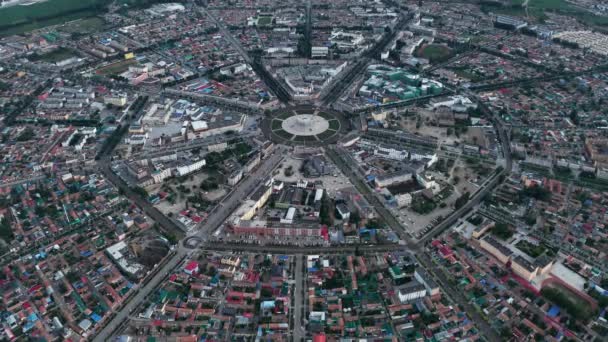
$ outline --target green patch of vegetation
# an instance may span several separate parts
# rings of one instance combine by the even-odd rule
[[[104,10],[107,3],[105,0],[84,0],[80,1],[64,0],[49,0],[26,6],[11,6],[0,9],[0,34],[6,35],[22,33],[52,25],[56,25],[81,18],[95,15]]]
[[[23,142],[28,141],[34,138],[35,136],[34,130],[29,127],[22,132],[21,133],[16,139],[19,142]]]
[[[443,62],[447,60],[452,57],[452,52],[450,48],[444,45],[436,44],[427,44],[429,45],[424,45],[417,51],[416,55],[423,58],[427,59],[432,63],[439,63]]]
[[[608,25],[608,17],[596,15],[574,5],[568,1],[564,0],[539,0],[529,1],[528,6],[528,12],[526,15],[526,11],[522,5],[526,0],[511,0],[511,3],[505,6],[486,3],[481,6],[482,11],[497,13],[508,15],[525,17],[527,15],[541,22],[545,21],[548,18],[546,13],[550,12],[570,16],[586,24],[591,25],[604,26]]]
[[[551,198],[551,192],[541,186],[530,186],[520,191],[519,195],[525,197],[531,197],[541,201],[549,201]]]
[[[292,140],[290,139],[294,136],[293,135],[287,132],[282,129],[279,129],[272,132],[281,138],[287,140]]]
[[[41,55],[35,54],[27,58],[31,61],[42,61],[52,63],[58,62],[69,58],[74,56],[74,52],[70,49],[62,47],[60,47],[47,53]]]
[[[594,289],[590,287],[586,294],[588,294],[595,299],[600,307],[604,307],[608,306],[608,296],[601,294]],[[602,285],[602,288],[606,288],[608,284],[599,284]]]
[[[282,120],[274,119],[271,123],[271,129],[273,130],[280,129],[282,126]]]
[[[124,71],[128,70],[129,66],[130,66],[137,63],[137,61],[133,59],[129,59],[131,60],[127,60],[121,61],[104,66],[96,70],[96,74],[101,75],[108,76],[113,75],[117,75],[124,72]]]
[[[328,121],[330,129],[335,130],[337,131],[340,127],[340,123],[339,121],[334,119],[335,120],[330,120]]]
[[[469,201],[470,197],[470,192],[465,192],[465,193],[460,196],[460,197],[456,199],[454,206],[455,206],[455,209],[459,209],[463,206]]]
[[[6,218],[3,218],[0,222],[0,238],[6,242],[11,242],[14,237],[14,235],[11,226]]]
[[[292,140],[299,142],[316,142],[318,141],[315,136],[297,136]]]
[[[208,191],[218,189],[219,185],[218,184],[218,180],[213,177],[209,177],[202,182],[200,186],[200,189],[204,191]]]
[[[257,22],[257,26],[268,26],[272,24],[272,20],[273,20],[272,16],[259,16]]]
[[[294,115],[293,112],[289,111],[288,112],[284,112],[276,116],[278,117],[275,118],[280,119],[286,119]]]
[[[338,132],[335,130],[329,129],[317,135],[317,138],[320,140],[324,140],[329,138],[335,135]]]
[[[59,30],[65,32],[79,35],[83,34],[96,32],[102,29],[106,24],[105,20],[99,17],[91,17],[89,18],[84,18],[70,23],[58,29]]]
[[[328,113],[323,112],[319,112],[318,115],[319,116],[324,118],[328,120],[330,120],[335,119],[334,116]]]
[[[576,320],[587,321],[597,313],[583,300],[582,300],[569,290],[563,288],[553,287],[546,287],[541,290],[541,295],[548,300],[554,303],[562,308]]]
[[[472,82],[478,82],[482,80],[484,78],[479,75],[479,74],[472,70],[468,68],[455,68],[451,70],[460,77],[467,79]]]
[[[514,232],[509,226],[509,225],[503,223],[497,222],[491,229],[491,233],[495,236],[503,240],[507,240],[513,236]]]
[[[523,252],[534,258],[535,258],[545,253],[546,249],[541,245],[535,245],[525,240],[520,240],[515,246]]]
[[[133,192],[139,195],[143,198],[145,199],[149,197],[149,195],[147,191],[143,187],[137,186],[135,187],[133,187],[132,190]]]
[[[427,214],[431,212],[436,208],[436,204],[435,203],[422,197],[414,201],[412,201],[412,205],[411,207],[413,211],[419,214]]]

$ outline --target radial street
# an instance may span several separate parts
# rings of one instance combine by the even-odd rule
[[[264,160],[260,166],[251,174],[240,182],[216,210],[210,214],[202,227],[190,236],[196,236],[205,241],[209,233],[217,229],[240,203],[261,181],[267,177],[282,159],[283,148],[279,147],[268,159]],[[136,294],[118,311],[97,335],[94,340],[99,342],[108,341],[117,328],[127,320],[129,315],[161,282],[191,251],[181,243],[176,246],[176,251],[146,284],[136,290]],[[175,223],[162,214],[149,203],[136,194],[117,176],[110,170],[109,165],[105,165],[102,169],[111,182],[124,191],[125,195],[135,202],[149,215],[167,229],[179,229]]]

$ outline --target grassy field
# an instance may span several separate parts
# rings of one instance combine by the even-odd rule
[[[92,10],[85,10],[74,13],[64,15],[47,19],[36,20],[22,24],[13,25],[9,26],[0,26],[0,36],[5,36],[21,34],[39,29],[51,26],[58,25],[85,17],[89,17],[93,16],[97,14],[97,12]]]
[[[534,258],[535,258],[543,254],[546,250],[542,245],[535,246],[527,241],[523,240],[520,240],[515,246],[523,252]]]
[[[110,75],[117,75],[122,73],[127,70],[128,70],[129,66],[130,66],[137,63],[137,61],[133,59],[129,59],[131,60],[127,60],[121,61],[107,65],[96,70],[96,74],[101,75],[107,76]]]
[[[293,135],[281,129],[273,131],[273,133],[282,138],[286,140],[291,140],[289,139],[293,138]]]
[[[42,28],[96,15],[102,10],[109,1],[107,0],[82,0],[78,1],[70,0],[50,0],[27,6],[16,5],[0,9],[0,35],[6,35],[19,34]]]
[[[466,78],[472,82],[478,82],[482,80],[483,78],[479,75],[468,68],[455,68],[457,69],[452,69],[453,72],[460,77]]]
[[[564,0],[530,0],[528,4],[528,15],[542,21],[547,19],[546,12],[553,12],[571,16],[588,25],[608,26],[608,16],[601,16],[595,15]],[[502,7],[483,5],[482,8],[485,11],[491,11],[508,15],[521,16],[526,16],[526,12],[521,6],[525,0],[511,0],[511,6],[502,6]]]
[[[339,121],[334,119],[335,120],[330,120],[328,121],[329,125],[329,128],[333,130],[338,130],[340,127],[340,123]]]
[[[67,59],[76,55],[71,49],[61,47],[45,54],[39,55],[34,55],[28,59],[32,61],[42,61],[50,63],[53,63]]]
[[[542,296],[556,304],[576,319],[586,322],[596,314],[595,310],[583,299],[568,289],[564,287],[553,284],[551,286],[544,287],[541,291]]]
[[[338,132],[335,130],[328,129],[328,130],[317,135],[317,136],[320,140],[324,140],[329,138],[333,136]]]
[[[49,1],[42,2],[27,6],[12,6],[0,9],[0,22],[2,26],[6,26],[22,24],[37,20],[59,16],[65,14],[83,10],[91,10],[99,6],[104,6],[108,2],[105,0],[82,0],[78,1],[68,0],[47,0]]]
[[[271,125],[271,129],[273,130],[280,129],[282,126],[282,120],[272,120]]]
[[[71,22],[58,30],[69,33],[78,33],[83,34],[96,32],[100,30],[105,26],[105,22],[102,18],[98,17],[91,17],[89,18],[85,18]]]
[[[427,59],[432,63],[439,63],[444,61],[448,59],[452,56],[452,52],[450,48],[446,46],[437,44],[427,44],[429,45],[424,45],[419,49],[417,53],[418,57],[421,57]]]

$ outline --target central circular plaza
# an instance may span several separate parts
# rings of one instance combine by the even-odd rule
[[[276,143],[292,145],[320,146],[335,142],[339,139],[340,135],[347,132],[349,123],[340,112],[330,109],[317,107],[310,105],[299,105],[286,108],[279,109],[271,113],[262,121],[261,128],[264,133],[268,138]]]
[[[320,116],[312,114],[298,114],[300,115],[295,115],[283,120],[281,126],[283,130],[291,134],[299,136],[315,136],[324,132],[329,128],[329,121],[326,119]]]

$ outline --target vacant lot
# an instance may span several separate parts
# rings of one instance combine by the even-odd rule
[[[105,26],[105,22],[102,18],[98,17],[91,17],[73,21],[59,28],[60,31],[71,33],[76,33],[80,34],[91,33],[96,32],[100,30]]]
[[[127,60],[121,61],[104,66],[96,70],[97,74],[106,76],[111,75],[117,75],[122,73],[128,70],[129,66],[136,64],[137,64],[137,61],[130,59],[131,60]]]

